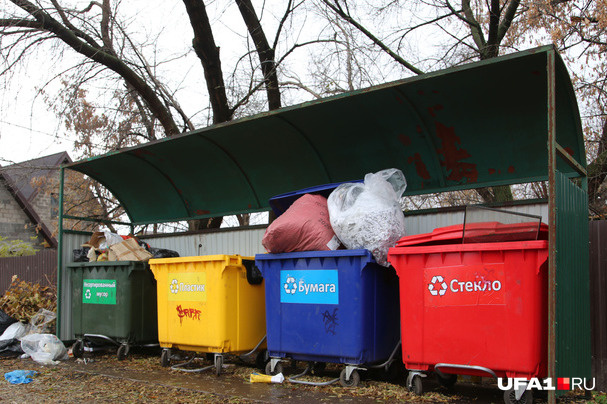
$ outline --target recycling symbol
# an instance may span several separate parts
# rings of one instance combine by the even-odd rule
[[[173,279],[170,285],[170,292],[176,294],[178,293],[178,289],[179,289],[178,285],[178,281],[177,279]]]
[[[287,294],[295,294],[295,293],[297,289],[297,285],[294,277],[290,276],[286,278],[286,283],[282,286],[284,286],[284,289]]]
[[[91,290],[89,289],[87,289],[85,293],[85,297],[86,299],[90,299],[91,297]]]
[[[435,296],[440,295],[438,296],[442,296],[446,293],[447,289],[447,284],[444,280],[442,276],[438,275],[433,277],[431,281],[428,285],[428,291],[429,289],[431,295]]]

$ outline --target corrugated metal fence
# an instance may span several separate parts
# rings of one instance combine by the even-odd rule
[[[607,221],[603,220],[601,221],[592,221],[589,223],[590,243],[589,261],[590,275],[591,321],[592,337],[591,341],[592,347],[592,371],[593,375],[596,379],[596,388],[601,391],[607,391]]]
[[[12,257],[0,258],[0,295],[2,295],[10,286],[13,275],[17,275],[19,279],[34,283],[38,283],[41,285],[56,285],[57,271],[57,250],[40,250],[36,255],[21,257]]]

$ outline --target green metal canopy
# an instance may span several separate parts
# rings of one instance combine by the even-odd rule
[[[548,57],[553,47],[547,46],[490,60],[435,72],[220,124],[65,166],[90,176],[104,185],[121,201],[133,223],[161,222],[264,210],[269,207],[268,200],[275,195],[321,184],[359,179],[367,173],[393,167],[401,169],[407,178],[409,195],[542,180],[548,179]],[[565,65],[557,54],[555,69],[556,140],[563,150],[585,167],[583,138],[575,96]],[[575,169],[559,160],[558,169],[566,175],[575,173]]]

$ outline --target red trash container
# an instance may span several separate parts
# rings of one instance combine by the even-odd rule
[[[399,278],[403,361],[407,369],[418,372],[437,370],[439,374],[459,374],[501,377],[542,377],[546,375],[547,342],[547,274],[548,242],[544,240],[494,242],[461,244],[462,225],[438,229],[432,233],[402,238],[395,247],[389,250],[388,260],[395,268]],[[547,226],[543,225],[541,234],[547,234]],[[508,233],[501,227],[501,235]],[[475,224],[479,230],[484,224]],[[421,380],[418,388],[421,395]],[[427,244],[422,246],[411,244]]]

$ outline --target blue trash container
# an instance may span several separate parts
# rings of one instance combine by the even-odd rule
[[[400,344],[400,327],[398,278],[393,268],[383,267],[376,264],[369,250],[354,250],[314,251],[277,254],[257,254],[255,260],[265,279],[266,306],[267,345],[271,361],[266,369],[267,373],[277,373],[282,370],[281,359],[326,363],[339,363],[347,365],[339,377],[343,386],[356,386],[360,378],[356,369],[363,367],[389,367]]]

